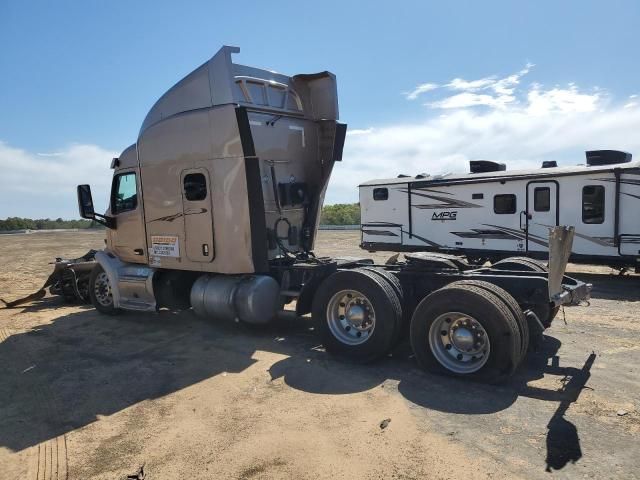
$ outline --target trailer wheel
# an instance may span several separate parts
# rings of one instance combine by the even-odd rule
[[[473,285],[450,285],[431,293],[420,302],[412,317],[410,331],[411,344],[418,364],[427,371],[480,380],[494,383],[502,381],[514,372],[518,364],[521,350],[521,339],[519,329],[514,316],[504,302],[493,293]]]
[[[108,277],[102,266],[100,264],[96,264],[91,273],[89,284],[89,292],[92,304],[101,313],[111,315],[115,315],[121,313],[120,309],[114,307],[113,299],[110,282]]]
[[[467,255],[466,257],[469,264],[480,266],[483,266],[486,262],[490,261],[490,257],[471,256]]]
[[[494,268],[510,270],[520,270],[540,272],[549,272],[547,265],[537,260],[526,257],[510,257],[496,262],[493,266]],[[559,306],[553,306],[549,303],[544,305],[538,305],[532,309],[546,327],[550,326],[553,320],[557,314],[560,308]]]
[[[522,309],[512,295],[502,288],[489,282],[476,280],[462,280],[451,283],[447,287],[462,285],[467,285],[476,286],[494,294],[507,306],[515,319],[521,336],[521,347],[519,364],[525,358],[529,346],[530,338],[530,333],[527,319]]]
[[[340,271],[332,274],[323,281],[316,292],[312,307],[312,316],[316,330],[319,334],[326,349],[331,352],[340,354],[357,361],[370,361],[387,353],[393,343],[395,332],[399,327],[402,313],[400,300],[390,284],[375,273],[361,269]]]

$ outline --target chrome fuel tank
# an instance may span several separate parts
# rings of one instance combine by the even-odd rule
[[[255,324],[263,324],[268,322],[276,315],[279,305],[280,288],[276,280],[269,276],[259,275],[230,276],[226,275],[203,275],[196,280],[191,290],[190,298],[193,309],[199,315],[216,319],[231,320],[238,319],[245,322]]]

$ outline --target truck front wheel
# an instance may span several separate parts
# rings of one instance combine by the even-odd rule
[[[101,313],[111,315],[119,314],[122,311],[114,306],[112,290],[109,278],[101,265],[97,264],[92,271],[89,282],[89,292],[92,304]]]

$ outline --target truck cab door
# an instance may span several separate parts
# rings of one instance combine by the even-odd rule
[[[139,263],[147,263],[147,252],[145,246],[146,242],[143,217],[143,210],[139,175],[137,169],[119,172],[113,176],[110,207],[110,214],[115,220],[116,229],[110,231],[109,237],[112,251],[124,262]]]
[[[559,187],[557,181],[532,181],[527,184],[526,221],[526,251],[548,251],[548,244],[549,228],[555,226],[559,225]]]
[[[215,259],[213,222],[211,198],[211,185],[207,169],[202,168],[184,170],[181,175],[185,247],[186,256],[190,261],[208,263]]]

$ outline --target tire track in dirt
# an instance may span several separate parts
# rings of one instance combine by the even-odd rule
[[[68,464],[66,435],[62,434],[47,440],[33,447],[33,451],[31,455],[31,463],[28,478],[32,478],[36,480],[68,480]],[[34,395],[38,399],[38,404],[42,407],[46,414],[46,418],[51,420],[54,425],[57,423],[57,410],[53,404],[54,399],[52,391],[46,386],[34,385],[33,389]]]
[[[38,480],[68,480],[68,463],[66,435],[62,434],[41,443],[30,448],[27,478]],[[58,423],[57,409],[55,407],[55,397],[52,390],[46,385],[41,385],[35,380],[27,380],[30,384],[30,389],[37,404],[44,412],[46,418],[55,429]],[[14,347],[16,359],[21,357],[32,364],[29,352]],[[0,343],[7,341],[11,336],[11,332],[5,328],[0,328]],[[36,426],[42,433],[42,437],[46,438],[48,433],[45,426],[41,424]],[[22,374],[28,373],[25,369]]]

